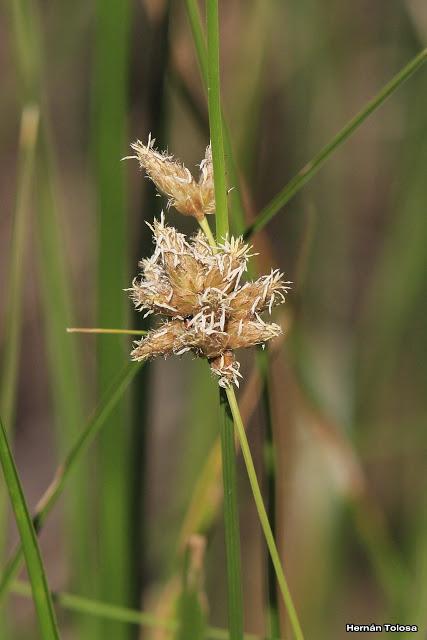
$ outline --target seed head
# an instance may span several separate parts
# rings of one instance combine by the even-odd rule
[[[188,169],[166,152],[161,152],[154,148],[154,140],[149,136],[146,146],[139,140],[131,145],[136,154],[135,158],[139,161],[140,167],[144,169],[148,177],[152,180],[159,191],[168,197],[168,207],[173,206],[183,215],[192,216],[199,220],[207,214],[215,213],[215,202],[211,150],[210,145],[206,148],[205,158],[201,161],[199,181],[196,181]]]
[[[188,351],[208,359],[213,373],[218,376],[219,385],[225,387],[232,383],[238,386],[239,364],[235,359],[234,350],[262,344],[282,333],[278,324],[264,322],[260,315],[265,311],[271,312],[273,307],[284,302],[290,283],[283,280],[283,274],[276,270],[253,281],[242,283],[251,249],[241,238],[226,238],[215,251],[210,247],[201,231],[190,239],[172,227],[165,225],[163,213],[161,219],[148,226],[152,229],[155,248],[152,257],[140,261],[141,275],[133,280],[130,295],[137,309],[146,315],[153,314],[163,316],[163,322],[140,341],[136,341],[131,356],[136,361],[158,356],[180,355]]]

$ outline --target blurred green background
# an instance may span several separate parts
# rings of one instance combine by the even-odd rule
[[[344,638],[345,624],[397,621],[427,629],[426,397],[427,381],[426,277],[427,273],[427,75],[423,67],[328,160],[324,167],[254,240],[260,270],[278,265],[295,284],[280,321],[287,327],[285,341],[272,349],[267,401],[252,352],[243,356],[244,381],[239,396],[259,474],[268,495],[265,459],[268,420],[272,423],[277,467],[275,482],[276,532],[307,639],[332,640]],[[12,0],[1,5],[0,44],[1,99],[0,158],[1,413],[11,435],[28,500],[33,508],[99,399],[129,358],[130,338],[67,335],[68,326],[141,327],[124,290],[137,272],[137,260],[152,250],[148,222],[165,206],[133,161],[120,162],[136,138],[146,141],[149,132],[191,169],[201,160],[209,137],[206,102],[184,2],[160,0],[56,3]],[[196,599],[212,625],[227,626],[221,490],[216,471],[186,530],[180,530],[218,432],[217,391],[204,363],[186,358],[151,363],[140,372],[74,475],[40,538],[52,589],[175,617],[188,534],[203,534],[207,548],[191,539],[189,563],[199,576]],[[220,2],[223,103],[239,173],[239,184],[229,184],[243,200],[247,224],[285,184],[383,85],[426,45],[427,7],[424,0],[386,1],[230,0]],[[266,554],[243,465],[238,461],[246,630],[265,635],[267,590]],[[63,638],[166,639],[175,634],[58,609]],[[34,639],[35,621],[31,602],[11,594],[0,616],[0,638]],[[0,555],[2,567],[17,536],[0,481]],[[170,210],[169,222],[191,233],[195,224]],[[40,115],[36,141],[33,135],[36,110]]]

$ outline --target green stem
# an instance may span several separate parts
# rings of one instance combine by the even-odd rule
[[[228,590],[228,608],[230,640],[241,640],[243,636],[243,604],[241,570],[240,539],[237,499],[236,466],[236,457],[233,434],[232,419],[224,390],[220,390],[221,428],[221,438],[224,496],[224,514],[227,566]],[[212,154],[216,208],[216,241],[227,235],[229,230],[224,149],[220,93],[219,38],[218,0],[206,0],[207,22],[207,39],[208,49],[207,53],[208,81],[207,87]]]
[[[200,220],[198,220],[200,226],[202,230],[206,236],[210,246],[211,246],[214,251],[218,250],[217,249],[217,246],[216,241],[214,237],[206,217],[204,217]]]
[[[28,509],[18,474],[16,468],[3,423],[0,418],[0,460],[19,532],[25,557],[27,569],[31,584],[33,598],[36,609],[43,640],[59,640],[59,635],[54,610],[34,527]]]
[[[238,513],[236,470],[236,457],[233,428],[233,421],[227,397],[224,389],[220,389],[221,433],[222,467],[224,491],[224,517],[227,563],[228,593],[228,611],[230,635],[230,640],[238,640],[243,638],[243,601],[241,579],[240,533]]]
[[[273,199],[258,215],[254,222],[246,230],[244,237],[248,238],[265,227],[268,222],[275,216],[318,171],[335,150],[349,138],[370,115],[379,108],[392,93],[396,90],[419,68],[427,61],[427,49],[424,49],[386,84],[380,92],[371,100],[347,124],[315,157],[302,168],[298,173]]]
[[[242,234],[245,226],[245,220],[244,209],[239,182],[239,177],[234,155],[229,130],[223,114],[222,116],[222,123],[223,131],[225,159],[227,172],[229,183],[234,187],[229,194],[229,201],[232,214],[231,222],[234,230],[238,235]],[[205,34],[204,34],[199,7],[197,0],[186,0],[187,15],[189,20],[193,39],[195,46],[197,59],[200,69],[202,82],[206,92],[209,84],[208,77],[208,59]]]
[[[292,629],[296,640],[304,640],[302,629],[297,614],[282,566],[261,493],[244,427],[233,388],[229,387],[226,391],[228,400],[234,421],[234,425],[237,433],[245,463],[258,514],[275,571],[278,583],[289,618]]]
[[[208,99],[210,132],[211,138],[216,210],[216,236],[218,240],[226,236],[229,230],[225,168],[225,162],[220,95],[219,39],[218,0],[207,0],[206,4],[207,16],[208,73],[208,84],[207,89]]]
[[[104,395],[94,414],[70,451],[63,464],[59,466],[52,482],[39,501],[32,519],[35,530],[40,531],[48,515],[64,490],[69,476],[80,461],[94,439],[104,425],[136,374],[141,368],[142,364],[130,363],[124,368]],[[6,567],[0,581],[0,603],[12,581],[19,570],[22,557],[22,545],[19,545]]]

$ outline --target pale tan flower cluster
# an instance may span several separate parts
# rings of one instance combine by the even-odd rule
[[[209,360],[213,373],[218,376],[219,385],[225,387],[231,383],[238,384],[240,366],[233,355],[236,349],[262,344],[281,333],[281,329],[277,324],[265,322],[260,315],[266,311],[271,312],[273,307],[284,302],[289,283],[283,280],[283,275],[276,269],[254,281],[243,283],[251,248],[241,238],[225,238],[216,249],[210,247],[202,231],[189,239],[173,227],[165,225],[163,213],[160,220],[155,220],[151,226],[155,247],[153,255],[141,261],[141,275],[132,282],[131,296],[138,310],[165,317],[161,325],[135,344],[131,355],[135,361],[157,356],[179,355],[190,351]]]
[[[200,220],[207,214],[212,214],[215,210],[215,201],[211,149],[210,144],[206,150],[205,156],[200,165],[200,174],[197,182],[189,170],[166,152],[160,152],[154,148],[154,140],[150,135],[146,145],[139,141],[131,145],[136,154],[135,158],[139,161],[140,167],[144,169],[159,191],[168,197],[168,206],[173,206],[183,215],[192,216]]]

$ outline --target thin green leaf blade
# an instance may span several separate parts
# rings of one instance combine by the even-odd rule
[[[224,149],[224,158],[226,166],[226,175],[228,175],[230,185],[232,189],[227,195],[230,204],[231,218],[230,222],[234,231],[239,235],[243,232],[245,224],[244,208],[239,181],[239,174],[235,160],[230,134],[224,115],[222,114],[223,143]],[[197,59],[199,66],[203,85],[206,91],[208,90],[209,79],[207,46],[198,4],[196,0],[186,0],[186,8],[196,52]]]
[[[416,56],[387,83],[375,97],[367,103],[363,109],[358,112],[314,158],[303,167],[258,215],[252,224],[245,230],[245,237],[248,238],[265,227],[268,223],[300,190],[319,170],[327,160],[366,120],[374,112],[412,75],[427,61],[427,49],[425,49]]]
[[[245,430],[233,388],[229,387],[226,391],[228,401],[233,418],[235,429],[239,440],[251,487],[260,522],[275,571],[280,590],[283,598],[283,602],[289,617],[294,636],[298,640],[304,640],[303,632],[282,565],[271,527],[268,518],[257,477]]]
[[[5,479],[21,539],[32,590],[33,596],[43,640],[59,640],[59,635],[55,614],[50,594],[34,527],[28,509],[20,481],[9,444],[5,428],[0,418],[0,458]]]
[[[241,569],[240,535],[238,513],[236,469],[236,457],[234,443],[233,424],[224,390],[220,390],[222,464],[224,492],[224,514],[228,593],[228,615],[230,634],[230,640],[243,640],[243,603]],[[225,162],[220,90],[219,37],[219,16],[217,0],[206,0],[207,18],[207,38],[208,80],[207,89],[209,116],[216,208],[216,236],[217,242],[228,234],[229,229]]]
[[[221,109],[220,84],[219,41],[219,25],[218,4],[216,0],[207,0],[207,23],[208,65],[208,83],[207,87],[210,131],[212,150],[212,158],[214,173],[215,202],[216,206],[215,216],[217,241],[226,236],[229,231],[226,177],[223,132]]]

